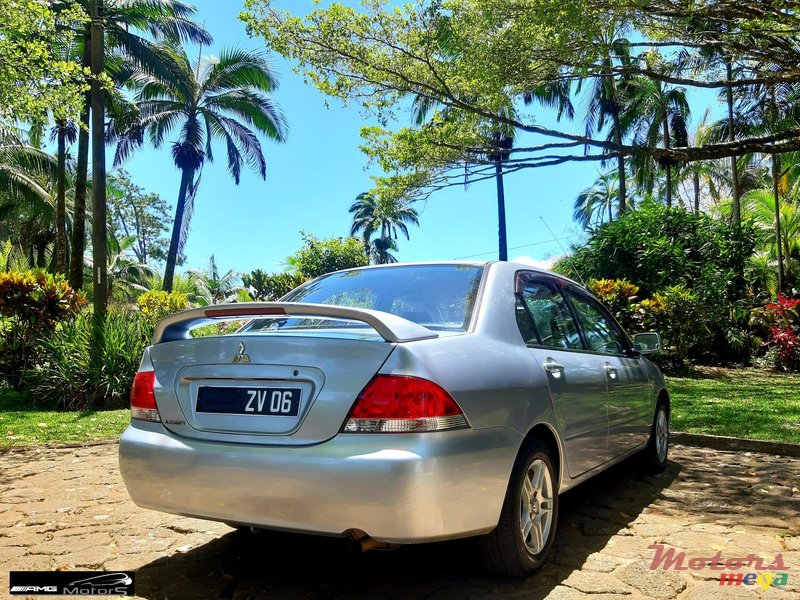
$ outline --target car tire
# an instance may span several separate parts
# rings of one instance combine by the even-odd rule
[[[543,565],[554,541],[558,516],[558,477],[550,451],[542,442],[537,440],[525,445],[512,472],[498,526],[489,534],[480,538],[480,551],[484,562],[488,568],[498,574],[515,577],[523,577],[536,571]]]
[[[665,400],[659,400],[657,404],[652,425],[649,439],[643,455],[645,469],[649,472],[654,473],[662,472],[665,468],[668,460],[669,442],[669,409]]]

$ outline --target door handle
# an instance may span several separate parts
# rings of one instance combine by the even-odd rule
[[[605,363],[604,368],[605,372],[608,378],[614,381],[616,381],[618,377],[618,372],[616,368],[609,363]]]
[[[551,359],[543,364],[543,368],[550,373],[555,377],[559,377],[560,375],[564,373],[564,367],[560,364]]]

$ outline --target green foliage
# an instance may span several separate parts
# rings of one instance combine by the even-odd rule
[[[143,319],[154,325],[167,316],[174,313],[187,309],[189,304],[187,294],[172,292],[171,293],[158,290],[150,290],[137,298],[136,304]]]
[[[232,269],[221,275],[213,253],[210,257],[208,267],[204,271],[197,269],[190,269],[187,273],[196,288],[196,293],[189,299],[204,306],[238,300],[238,294],[243,288],[237,283],[240,278],[239,273]]]
[[[620,324],[629,332],[639,331],[638,324],[633,306],[638,297],[639,287],[624,279],[619,280],[605,279],[594,279],[589,281],[587,286],[609,309]]]
[[[668,286],[661,292],[657,292],[649,299],[643,300],[634,307],[639,322],[638,331],[656,331],[662,334],[663,354],[657,358],[662,365],[675,369],[684,369],[691,354],[696,356],[708,342],[710,333],[705,324],[705,312],[694,292],[682,285]]]
[[[252,300],[259,301],[275,301],[303,283],[308,279],[302,275],[284,272],[269,274],[259,269],[257,269],[248,274],[241,275],[243,284],[249,293]]]
[[[301,231],[304,241],[304,245],[294,256],[291,262],[304,277],[313,278],[335,271],[369,265],[369,258],[366,254],[363,242],[355,237],[321,239]]]
[[[745,223],[738,232],[728,223],[705,214],[690,213],[680,208],[671,208],[647,201],[636,211],[627,211],[615,221],[598,227],[583,245],[575,249],[570,260],[562,258],[553,269],[574,278],[577,272],[585,279],[624,279],[639,285],[641,298],[652,298],[655,293],[677,286],[690,290],[702,312],[703,333],[708,339],[708,360],[748,360],[751,345],[745,331],[751,301],[745,281],[737,273],[753,253],[755,242],[753,229]],[[684,348],[681,341],[676,347],[678,361],[683,359]],[[700,351],[689,344],[693,352]]]
[[[83,104],[82,94],[87,88],[84,69],[64,51],[74,42],[76,27],[89,19],[78,4],[70,1],[59,3],[24,0],[6,0],[0,12],[0,108],[0,122],[44,122],[50,113],[61,119],[76,118]],[[74,27],[63,27],[68,22]]]
[[[226,335],[232,334],[239,330],[243,325],[243,321],[236,320],[234,321],[223,321],[221,322],[208,324],[191,330],[191,337],[196,338],[208,337]]]
[[[743,227],[740,235],[728,224],[704,214],[694,214],[679,208],[670,208],[654,203],[646,203],[638,210],[627,212],[614,222],[607,223],[596,229],[584,245],[575,249],[570,260],[561,259],[554,269],[573,278],[576,270],[584,279],[625,279],[639,286],[644,297],[670,286],[683,284],[698,291],[704,301],[736,299],[742,291],[735,289],[736,270],[754,251],[753,231],[748,227]]]
[[[158,194],[148,193],[132,182],[128,173],[123,170],[108,177],[108,212],[110,233],[117,239],[128,238],[133,239],[130,248],[139,264],[147,264],[149,260],[166,260],[169,241],[164,235],[169,229],[168,224],[171,220],[171,208]],[[182,264],[183,260],[180,256],[177,264]]]
[[[104,323],[99,330],[90,312],[86,310],[73,320],[63,322],[40,338],[41,352],[36,365],[25,373],[25,386],[34,400],[69,410],[87,410],[91,408],[120,408],[127,402],[133,378],[139,366],[143,352],[150,341],[154,328],[135,311],[118,308],[110,310]]]
[[[0,340],[0,380],[5,380],[16,389],[20,388],[22,375],[36,356],[37,348],[36,343],[38,336],[54,328],[59,321],[68,321],[87,303],[83,295],[71,289],[63,278],[50,275],[46,273],[33,271],[24,273],[12,272],[0,273],[0,328],[3,334]]]

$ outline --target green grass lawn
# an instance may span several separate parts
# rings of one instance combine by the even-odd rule
[[[25,446],[40,444],[54,444],[83,443],[118,438],[131,419],[128,410],[69,412],[46,410],[35,410],[30,407],[28,402],[12,391],[0,389],[0,447]]]
[[[800,374],[778,374],[755,369],[731,369],[701,368],[693,377],[667,377],[667,385],[672,401],[671,429],[676,431],[795,443],[800,445]]]
[[[680,431],[795,443],[800,444],[800,375],[775,374],[755,369],[729,369],[701,368],[693,377],[667,377],[667,383],[672,399],[671,429]],[[13,392],[0,389],[0,447],[48,444],[78,443],[118,438],[129,422],[129,410],[71,412],[32,410],[21,397]]]

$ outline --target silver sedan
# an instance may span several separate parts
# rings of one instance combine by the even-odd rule
[[[555,537],[559,494],[637,452],[651,469],[662,469],[667,461],[670,402],[660,370],[644,356],[661,345],[657,334],[642,334],[632,341],[602,304],[578,284],[552,273],[512,262],[407,264],[356,269],[329,274],[302,285],[278,302],[233,304],[188,310],[161,321],[144,356],[131,393],[131,424],[120,439],[120,470],[133,501],[142,507],[242,526],[352,537],[366,549],[480,535],[480,549],[490,569],[520,576],[535,571],[544,561]],[[232,335],[192,338],[193,328],[219,321],[241,320],[244,325]]]

